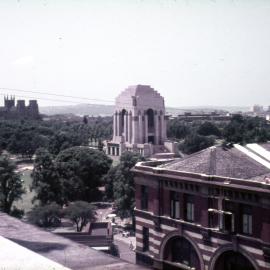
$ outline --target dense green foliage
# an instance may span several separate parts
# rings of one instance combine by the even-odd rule
[[[72,221],[76,226],[77,232],[81,232],[83,228],[88,224],[86,223],[93,222],[95,219],[95,207],[92,205],[84,201],[75,201],[67,206],[64,210],[64,215]]]
[[[133,216],[133,210],[135,206],[135,193],[134,176],[131,170],[139,160],[140,161],[144,159],[138,154],[130,152],[126,152],[121,155],[120,162],[116,167],[112,167],[104,179],[105,181],[105,187],[107,199],[114,200],[117,211],[120,217],[123,218]]]
[[[168,137],[180,141],[179,149],[186,154],[190,154],[208,147],[216,143],[217,138],[225,143],[238,143],[242,144],[256,142],[264,142],[270,139],[270,124],[265,119],[257,117],[253,117],[238,115],[234,115],[229,122],[217,121],[210,122],[208,121],[194,121],[188,122],[178,118],[170,120],[168,124]]]
[[[94,201],[100,199],[101,195],[98,189],[102,184],[102,178],[110,168],[112,160],[105,155],[102,151],[79,146],[66,149],[62,151],[53,160],[53,156],[45,149],[40,149],[36,152],[36,156],[33,173],[33,183],[32,188],[36,191],[36,195],[35,199],[39,200],[40,204],[43,205],[48,203],[55,202],[61,205],[68,202],[77,200]]]
[[[198,134],[204,136],[208,136],[213,135],[218,137],[221,136],[221,131],[219,129],[214,123],[206,121],[207,122],[202,123],[198,128]]]
[[[41,205],[45,205],[49,203],[55,202],[61,205],[63,204],[62,187],[57,170],[57,167],[54,161],[53,156],[48,150],[43,148],[39,148],[36,153],[36,157],[34,163],[34,167],[32,175],[33,180],[31,188],[35,190],[36,195],[33,199],[39,201]]]
[[[43,227],[56,227],[61,225],[61,218],[65,217],[71,220],[76,226],[77,232],[81,232],[83,228],[87,225],[87,223],[91,222],[95,220],[95,207],[89,203],[84,201],[76,201],[71,203],[64,209],[59,205],[55,203],[51,203],[46,205],[40,206],[35,206],[32,211],[27,214],[28,221],[38,226]]]
[[[195,133],[192,134],[186,137],[183,143],[179,145],[180,150],[187,154],[191,154],[209,147],[214,145],[215,141],[215,138],[212,136],[202,136]]]
[[[56,158],[56,164],[57,170],[62,186],[63,196],[66,201],[73,201],[77,200],[94,201],[100,199],[100,193],[98,189],[102,184],[101,180],[103,176],[107,173],[110,168],[112,161],[108,156],[101,151],[87,148],[89,147],[74,147],[61,151]]]
[[[28,213],[28,220],[32,223],[37,225],[41,227],[46,227],[59,226],[61,223],[62,210],[60,206],[55,203],[53,203],[46,205],[42,206],[38,206],[34,207],[34,209]]]
[[[68,121],[52,120],[48,121],[4,120],[0,120],[0,150],[4,149],[13,154],[19,154],[23,156],[31,157],[39,147],[47,148],[52,154],[56,155],[63,150],[75,146],[84,145],[88,145],[89,140],[97,140],[110,139],[112,132],[112,118],[92,117],[87,122],[83,121]]]
[[[265,119],[257,117],[244,117],[240,115],[235,115],[232,119],[230,123],[224,128],[223,136],[227,142],[238,143],[242,144],[251,143],[265,142],[270,139],[270,125]]]
[[[21,180],[19,174],[15,172],[16,167],[14,163],[5,155],[1,155],[0,158],[0,209],[7,213],[11,213],[12,203],[21,198],[21,196],[24,192]]]

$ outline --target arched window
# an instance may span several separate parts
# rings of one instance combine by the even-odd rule
[[[178,263],[185,265],[189,267],[193,267],[196,269],[200,269],[200,263],[198,255],[195,249],[192,245],[186,238],[177,236],[169,240],[165,247],[164,252],[164,257],[165,261],[168,261]]]
[[[154,127],[154,113],[153,109],[149,109],[147,110],[148,122],[148,129],[150,132],[153,131]]]

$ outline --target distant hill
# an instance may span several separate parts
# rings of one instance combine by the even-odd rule
[[[61,114],[71,114],[83,116],[83,115],[98,116],[111,116],[114,111],[114,105],[86,104],[79,104],[77,105],[54,106],[42,107],[38,108],[42,114],[50,115]],[[179,114],[182,114],[186,112],[199,113],[206,113],[214,111],[221,111],[236,112],[240,111],[245,112],[249,110],[249,107],[232,107],[226,106],[222,107],[214,106],[187,106],[183,107],[176,108],[168,107],[166,108],[167,114],[175,116]]]

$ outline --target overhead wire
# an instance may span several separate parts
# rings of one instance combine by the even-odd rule
[[[69,95],[58,94],[52,93],[41,91],[36,91],[23,89],[13,88],[8,88],[0,87],[0,89],[2,89],[8,91],[22,92],[38,94],[52,96],[62,97],[69,98],[73,98],[77,99],[88,100],[102,102],[107,102],[114,103],[114,100],[98,99],[83,97],[81,97]]]
[[[103,99],[97,99],[93,98],[81,97],[70,95],[57,94],[49,92],[41,91],[30,90],[24,89],[14,88],[0,87],[0,90],[3,90],[13,92],[12,94],[18,97],[38,100],[42,100],[56,102],[70,103],[80,105],[78,104],[93,105],[103,105],[114,106],[115,104],[115,100]],[[72,100],[56,99],[44,97],[40,97],[34,96],[36,97],[31,96],[19,95],[13,93],[16,92],[21,92],[30,93],[48,96],[53,96],[67,98],[71,98],[86,101],[86,100],[94,102],[105,102],[110,103],[112,104],[93,103],[89,103],[76,101]],[[121,102],[122,105],[128,105],[130,106],[132,104],[125,102]],[[1,97],[2,96],[10,95],[12,93],[4,94],[0,93]]]

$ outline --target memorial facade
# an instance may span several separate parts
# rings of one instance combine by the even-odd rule
[[[168,117],[165,114],[165,109],[164,98],[156,91],[148,85],[137,85],[135,86],[131,86],[126,89],[116,98],[115,111],[113,118],[113,136],[112,140],[106,143],[106,150],[108,155],[115,156],[119,156],[125,151],[137,152],[144,156],[149,157],[156,153],[161,152],[169,153],[174,151],[174,144],[168,141],[167,140],[167,121]]]

